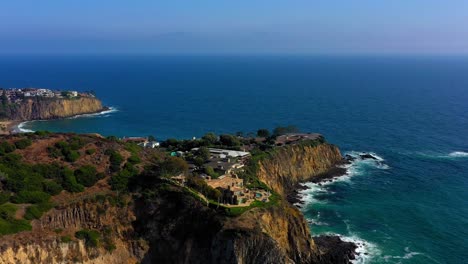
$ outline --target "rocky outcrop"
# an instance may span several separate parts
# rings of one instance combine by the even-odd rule
[[[149,241],[150,249],[141,263],[239,263],[243,264],[254,263],[318,263],[319,252],[312,239],[306,222],[299,211],[284,201],[279,205],[266,208],[259,208],[253,209],[235,218],[224,216],[218,213],[215,208],[208,208],[200,201],[190,196],[181,195],[181,191],[174,188],[169,191],[164,191],[159,198],[151,202],[146,201],[137,206],[137,221],[134,225],[136,230]]]
[[[307,145],[291,145],[275,149],[269,156],[258,163],[258,177],[283,197],[276,203],[251,209],[236,217],[228,216],[224,210],[213,205],[208,206],[196,196],[180,186],[173,185],[162,179],[152,179],[151,186],[146,192],[134,192],[134,199],[129,206],[118,206],[106,199],[97,199],[97,195],[71,203],[70,201],[49,211],[41,219],[32,221],[33,231],[4,236],[0,239],[0,263],[195,263],[247,264],[262,263],[347,263],[353,256],[352,245],[342,244],[334,238],[324,238],[315,243],[311,235],[308,225],[300,211],[285,200],[287,194],[299,183],[324,173],[342,160],[338,147],[325,143]],[[74,237],[75,232],[84,229],[92,229],[106,235],[116,248],[111,251],[104,246],[90,247]],[[72,238],[67,241],[60,239],[67,235]],[[332,250],[336,245],[344,245],[336,250]]]
[[[135,218],[130,208],[114,206],[107,202],[101,203],[94,201],[83,201],[66,207],[53,209],[40,219],[32,222],[33,228],[32,232],[24,232],[12,235],[3,236],[0,241],[0,263],[20,263],[25,264],[48,263],[91,263],[95,264],[118,263],[137,263],[147,250],[145,242],[133,238],[133,229],[131,223]],[[90,229],[97,230],[101,235],[98,247],[88,247],[84,241],[74,238],[75,231]],[[111,243],[114,248],[106,248],[104,243]]]
[[[315,145],[292,145],[278,148],[267,158],[259,162],[258,178],[284,197],[295,188],[298,183],[307,181],[314,177],[318,176],[327,172],[342,161],[342,156],[337,146],[326,143]]]
[[[105,107],[103,107],[101,101],[93,97],[79,97],[81,98],[61,99],[49,98],[51,99],[39,98],[27,99],[21,103],[9,109],[9,113],[6,115],[12,120],[22,121],[33,120],[40,120],[62,118],[70,117],[82,114],[86,114],[99,112],[105,110]]]

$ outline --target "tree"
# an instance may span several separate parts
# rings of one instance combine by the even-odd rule
[[[222,145],[231,146],[239,146],[241,144],[238,138],[235,137],[231,135],[227,134],[222,134],[224,135],[220,135],[220,141]]]
[[[160,171],[162,176],[173,176],[188,172],[188,166],[187,162],[183,159],[178,157],[168,157],[166,160],[161,163],[160,167]]]
[[[4,88],[2,94],[1,99],[2,105],[5,106],[8,104],[8,99],[6,95],[6,91]]]
[[[210,133],[206,133],[202,138],[202,139],[206,144],[207,145],[213,145],[217,142],[217,138],[216,134],[215,134],[211,132]]]
[[[275,136],[279,136],[284,135],[290,133],[298,133],[300,131],[296,126],[288,125],[290,126],[281,127],[283,126],[276,127],[273,131],[273,135]]]
[[[259,129],[257,132],[257,136],[260,137],[266,138],[270,136],[270,133],[268,129]]]
[[[211,155],[209,149],[206,147],[200,147],[195,153],[196,156],[200,158],[205,162],[209,160]]]
[[[150,135],[148,137],[148,141],[156,141],[156,138],[154,136]]]
[[[96,168],[90,165],[84,165],[77,169],[74,173],[76,179],[78,183],[83,185],[86,187],[90,187],[94,185],[99,179],[97,175],[97,171]]]
[[[202,166],[203,166],[203,165],[205,162],[205,160],[200,157],[195,157],[193,160],[194,165],[198,167],[198,168]]]

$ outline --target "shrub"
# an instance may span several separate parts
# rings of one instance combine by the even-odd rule
[[[43,190],[49,194],[52,195],[56,195],[60,193],[63,189],[62,186],[54,181],[47,180],[42,183],[43,185]]]
[[[0,192],[0,205],[1,205],[9,201],[10,197],[11,196],[9,192],[1,191]]]
[[[0,218],[0,235],[4,235],[18,233],[18,232],[32,230],[32,226],[30,224],[27,220],[15,220],[17,219],[5,220]]]
[[[112,172],[116,172],[120,170],[120,167],[124,159],[123,158],[120,154],[114,150],[109,149],[105,151],[105,154],[109,156],[110,166],[110,171]]]
[[[14,196],[13,197],[13,202],[18,203],[42,203],[46,202],[50,199],[50,195],[44,192],[40,191],[20,191]]]
[[[167,159],[160,164],[160,175],[163,176],[172,176],[187,172],[188,170],[188,166],[187,162],[183,159],[178,157],[168,157]]]
[[[86,152],[87,155],[91,155],[95,153],[96,151],[96,149],[87,149]]]
[[[94,185],[98,180],[96,168],[90,165],[85,165],[75,170],[74,174],[78,183],[83,185],[86,187],[90,187]]]
[[[17,206],[13,204],[4,204],[0,206],[0,218],[5,220],[14,218],[14,215],[17,210]]]
[[[80,155],[77,151],[73,150],[68,151],[65,155],[65,160],[69,162],[74,162],[79,159]]]
[[[24,149],[31,145],[32,143],[31,139],[27,138],[24,138],[19,140],[14,143],[17,149]]]
[[[206,166],[204,170],[206,174],[212,177],[213,178],[218,178],[219,176],[219,174],[214,171],[213,167],[209,166]]]
[[[39,136],[46,136],[50,134],[50,132],[48,131],[37,131],[33,133]]]
[[[78,231],[75,233],[75,237],[82,240],[85,240],[85,245],[88,247],[95,247],[99,246],[100,235],[99,232],[98,232],[94,230],[85,229],[83,230]]]
[[[130,178],[136,174],[135,172],[128,169],[124,169],[111,177],[110,182],[110,184],[113,190],[122,191],[126,191],[128,188],[128,186]]]
[[[30,220],[34,219],[38,219],[42,216],[44,212],[46,212],[52,208],[54,206],[50,203],[40,203],[42,204],[33,205],[29,206],[26,210],[24,217],[25,219]]]
[[[241,144],[239,140],[235,136],[227,134],[223,134],[225,135],[220,135],[220,141],[222,145],[229,146],[239,146]]]
[[[0,144],[0,155],[4,155],[4,154],[13,152],[16,149],[15,145],[13,145],[5,141],[2,141]]]
[[[66,236],[61,236],[61,242],[64,243],[68,243],[72,241],[72,239],[70,235],[64,235]]]
[[[74,136],[69,139],[69,145],[70,149],[75,150],[75,151],[81,149],[86,144],[84,140],[81,138],[77,136]]]
[[[84,190],[84,186],[78,183],[72,171],[68,169],[65,169],[63,173],[63,178],[62,185],[64,189],[70,192],[81,192]]]
[[[127,163],[128,162],[132,164],[137,164],[141,162],[141,160],[138,155],[134,154],[133,154],[127,159]]]

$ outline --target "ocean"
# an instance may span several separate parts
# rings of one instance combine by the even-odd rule
[[[30,122],[22,125],[22,129],[31,130],[90,132],[120,136],[141,136],[154,135],[157,139],[199,137],[208,132],[252,132],[259,128],[273,128],[280,125],[295,125],[303,131],[322,133],[328,141],[338,145],[344,154],[357,156],[362,152],[374,154],[380,160],[357,160],[351,164],[345,177],[321,186],[308,183],[301,195],[304,204],[301,209],[309,221],[313,235],[336,234],[361,244],[361,254],[355,263],[468,263],[468,57],[444,56],[178,56],[77,56],[38,56],[0,56],[0,87],[38,87],[87,91],[92,89],[112,110],[105,113],[61,120]]]

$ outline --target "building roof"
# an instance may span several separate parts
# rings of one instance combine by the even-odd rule
[[[245,157],[250,155],[250,153],[248,152],[232,150],[222,149],[213,148],[209,148],[210,153],[219,155],[223,154],[229,157]]]

